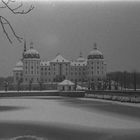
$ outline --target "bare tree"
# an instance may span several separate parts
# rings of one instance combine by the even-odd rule
[[[31,11],[33,10],[34,6],[32,5],[26,10],[23,9],[23,4],[21,0],[21,2],[14,0],[1,0],[0,4],[1,4],[0,8],[3,9],[7,8],[7,9],[11,11],[12,14],[17,15],[22,15],[27,14]],[[0,15],[0,23],[2,27],[4,33],[11,44],[13,43],[13,42],[8,33],[7,28],[9,27],[12,32],[12,33],[17,40],[21,43],[23,39],[23,38],[17,35],[9,21],[4,17],[5,16]]]
[[[19,91],[21,87],[21,82],[22,84],[23,80],[21,77],[19,80],[18,78],[17,85],[17,91]]]
[[[133,81],[134,87],[134,91],[136,91],[137,87],[137,74],[135,70],[133,73]]]
[[[32,89],[32,87],[33,79],[30,79],[29,82],[29,91],[33,90]]]
[[[40,91],[43,90],[43,81],[42,80],[38,80],[38,84],[39,84]]]

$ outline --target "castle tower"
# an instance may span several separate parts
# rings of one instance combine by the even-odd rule
[[[95,42],[93,50],[90,52],[87,58],[87,78],[90,84],[95,85],[100,81],[102,81],[106,76],[106,65],[104,61],[104,57],[102,53],[98,50],[97,45]]]
[[[33,42],[31,42],[30,45],[30,49],[26,50],[26,45],[25,43],[23,62],[23,77],[24,77],[23,81],[25,84],[29,84],[30,81],[32,81],[32,83],[38,83],[39,80],[40,82],[40,56],[38,52],[38,51],[35,50],[33,46]]]

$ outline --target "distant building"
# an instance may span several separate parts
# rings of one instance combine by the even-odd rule
[[[94,44],[94,47],[92,51],[88,54],[87,59],[83,58],[82,54],[80,52],[80,56],[74,61],[71,61],[64,58],[61,54],[57,54],[55,58],[53,60],[47,61],[42,61],[40,58],[40,54],[33,47],[33,43],[30,44],[30,49],[26,50],[26,44],[24,44],[24,50],[23,54],[22,59],[18,62],[13,70],[14,84],[16,84],[20,81],[21,81],[23,85],[29,85],[29,83],[36,84],[41,83],[39,82],[45,83],[49,83],[60,82],[66,79],[71,81],[75,83],[75,82],[82,83],[95,83],[102,80],[106,78],[106,63],[105,63],[103,54],[98,50],[96,44]]]

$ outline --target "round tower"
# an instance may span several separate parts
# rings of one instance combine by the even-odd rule
[[[97,84],[103,80],[106,76],[106,65],[104,61],[104,57],[102,53],[98,50],[97,45],[95,42],[93,50],[90,52],[87,58],[87,77],[88,81],[93,88],[97,86]]]
[[[30,49],[26,50],[24,50],[23,57],[23,81],[25,84],[29,84],[29,82],[35,83],[39,83],[37,82],[40,81],[40,56],[38,52],[38,51],[35,50],[33,46],[33,44],[31,41],[30,45]]]

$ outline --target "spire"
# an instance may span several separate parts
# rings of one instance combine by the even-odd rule
[[[79,57],[83,57],[81,50],[80,53]]]
[[[98,49],[97,48],[97,44],[95,42],[94,44],[94,50]]]
[[[33,49],[33,42],[31,42],[30,45],[30,49]]]
[[[60,54],[61,53],[57,53],[56,56],[59,56]]]
[[[21,60],[25,59],[24,58],[24,54],[26,51],[26,40],[24,38],[24,50],[23,51]]]
[[[24,40],[24,52],[26,52],[26,40]]]

